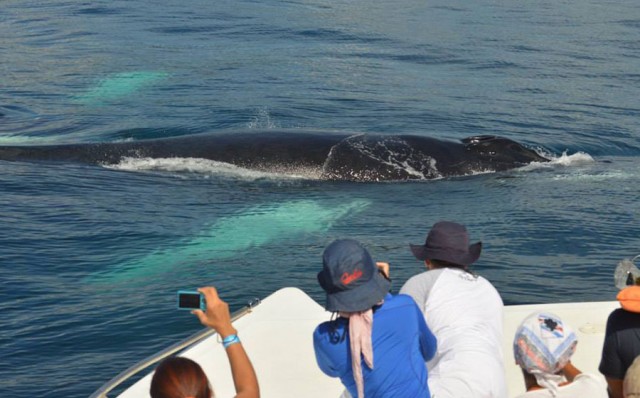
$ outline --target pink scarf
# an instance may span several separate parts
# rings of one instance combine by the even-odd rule
[[[350,346],[352,362],[352,370],[358,393],[358,398],[364,398],[364,385],[362,371],[362,367],[360,358],[362,357],[369,368],[373,369],[372,329],[373,323],[373,312],[371,308],[369,310],[357,312],[339,312],[340,317],[349,318],[349,330]]]

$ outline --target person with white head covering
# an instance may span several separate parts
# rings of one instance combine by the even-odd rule
[[[578,341],[576,333],[555,314],[543,312],[535,312],[524,319],[516,332],[513,344],[514,355],[516,363],[521,367],[525,382],[526,392],[516,398],[608,398],[606,387],[603,380],[591,374],[583,373],[571,363],[571,358],[576,349]]]

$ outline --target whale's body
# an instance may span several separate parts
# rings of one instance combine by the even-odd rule
[[[429,179],[467,175],[480,172],[508,170],[526,165],[532,162],[548,162],[546,158],[510,139],[494,136],[476,136],[457,141],[442,140],[424,136],[408,135],[353,134],[318,132],[292,132],[284,130],[255,131],[201,134],[137,141],[30,146],[0,146],[0,160],[53,161],[77,162],[106,165],[119,163],[126,158],[203,158],[231,164],[248,169],[261,171],[314,170],[321,178],[333,180],[374,181],[418,179]]]

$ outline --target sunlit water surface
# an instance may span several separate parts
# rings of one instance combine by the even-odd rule
[[[128,366],[200,328],[193,316],[175,309],[175,290],[215,284],[234,310],[283,286],[298,286],[321,302],[322,295],[316,281],[323,247],[338,236],[361,240],[377,259],[391,262],[394,289],[423,268],[410,254],[407,244],[422,242],[430,225],[443,218],[467,224],[472,240],[484,242],[483,254],[474,269],[494,282],[506,303],[612,300],[616,293],[611,275],[618,260],[640,253],[639,193],[640,167],[638,88],[640,84],[640,9],[634,1],[416,1],[394,2],[301,0],[209,1],[48,1],[4,0],[0,14],[0,143],[4,145],[136,140],[233,129],[313,128],[337,131],[416,134],[454,140],[477,134],[500,134],[535,148],[555,158],[551,164],[507,172],[421,182],[371,183],[328,182],[302,176],[266,174],[196,159],[132,160],[110,168],[69,163],[0,161],[0,347],[0,396],[83,397]]]

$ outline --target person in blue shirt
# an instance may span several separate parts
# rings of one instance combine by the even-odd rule
[[[316,329],[313,336],[316,359],[320,369],[330,377],[338,377],[352,397],[365,398],[430,397],[427,381],[427,370],[425,362],[432,358],[436,351],[436,338],[427,326],[421,311],[409,295],[389,295],[390,281],[378,268],[367,251],[359,242],[348,238],[332,242],[323,252],[323,270],[317,274],[319,283],[326,293],[326,309],[338,314],[336,319],[322,323]]]

